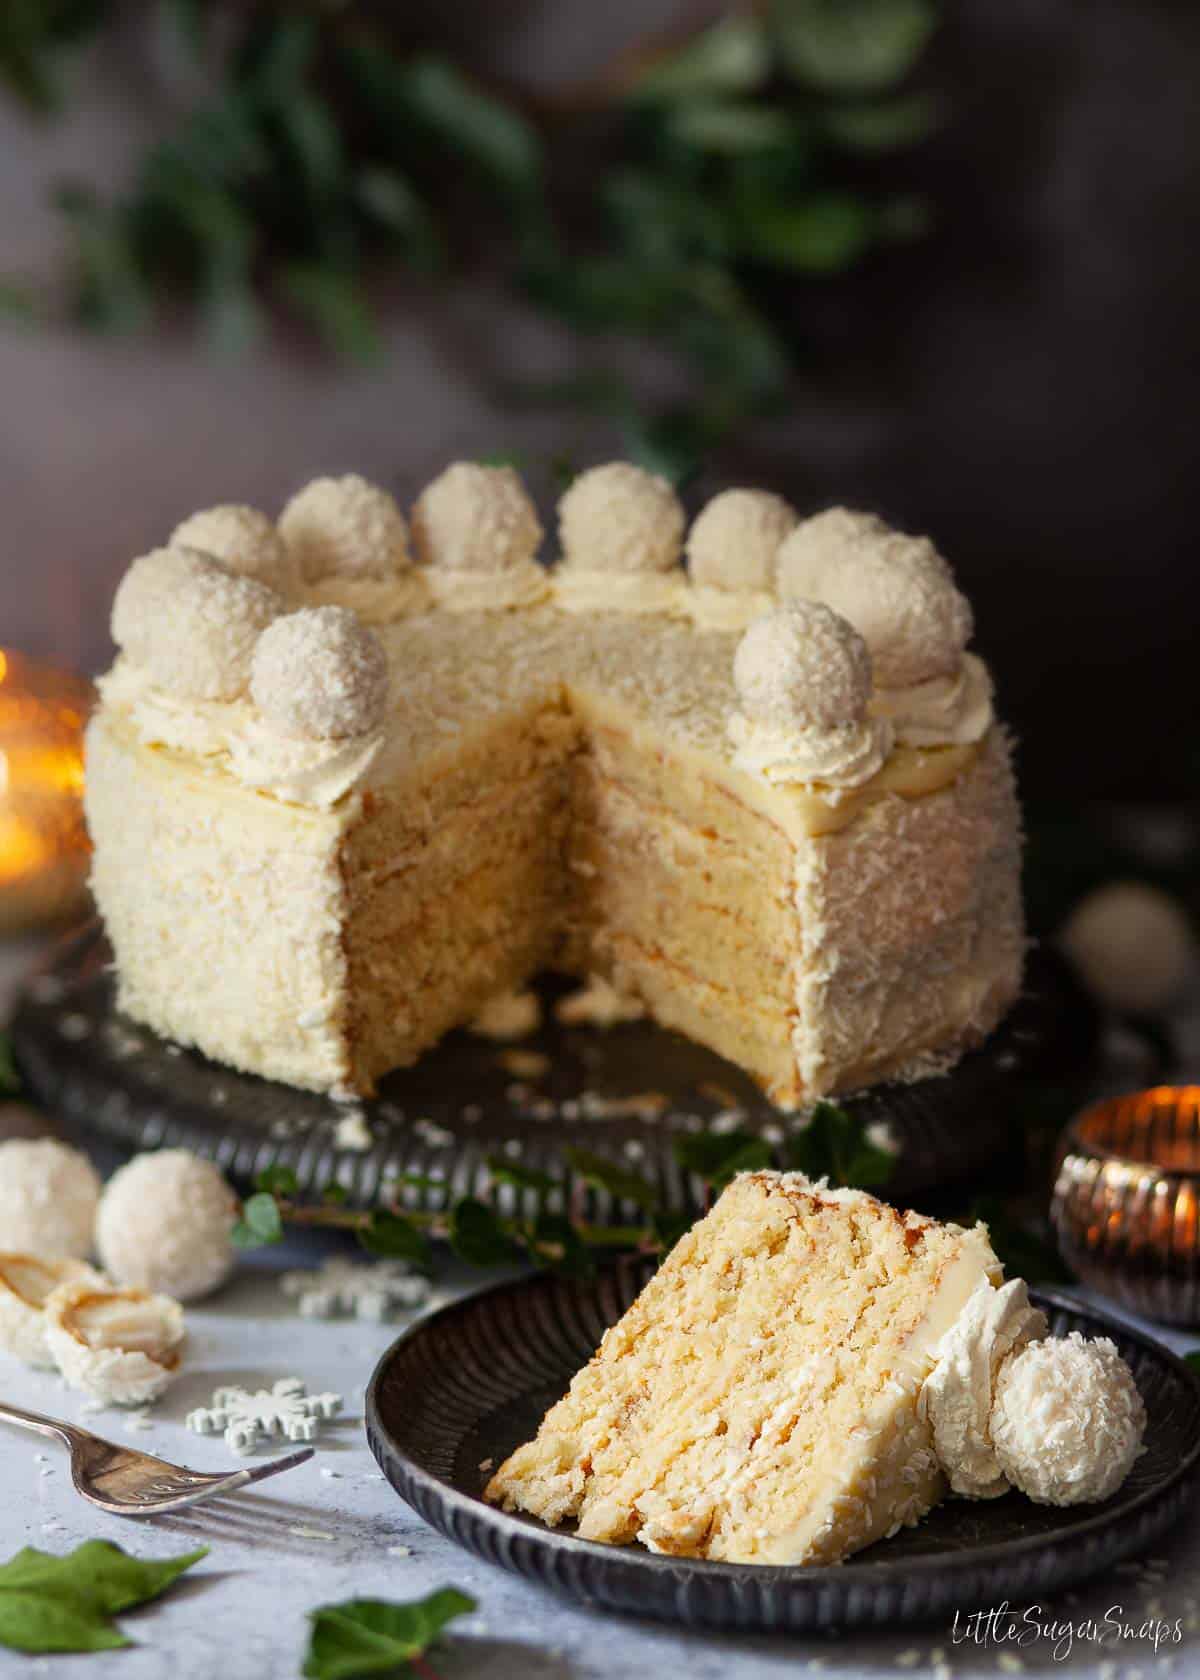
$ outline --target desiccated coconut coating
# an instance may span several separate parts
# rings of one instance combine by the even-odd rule
[[[420,563],[457,571],[495,572],[510,569],[534,559],[544,534],[535,509],[516,472],[509,466],[487,466],[472,462],[456,462],[444,470],[424,491],[412,510],[412,534]]]
[[[1002,1471],[1012,1484],[1036,1501],[1060,1506],[1105,1500],[1121,1486],[1140,1453],[1146,1412],[1131,1371],[1109,1338],[1088,1339],[1073,1331],[1067,1338],[1038,1340],[1007,1360],[1000,1368],[990,1422],[993,1446]]]
[[[668,572],[679,559],[686,516],[670,483],[627,462],[614,462],[589,469],[576,478],[558,503],[560,540],[564,563],[574,569],[621,572]]]
[[[214,557],[238,574],[255,578],[276,589],[287,590],[295,581],[295,567],[273,521],[264,513],[250,506],[237,504],[222,504],[194,513],[177,526],[170,537],[170,546],[189,548]]]
[[[780,729],[792,727],[830,729],[863,718],[871,690],[871,660],[862,639],[845,619],[816,601],[795,601],[784,604],[753,623],[741,639],[734,657],[734,679],[744,713],[755,721]]]
[[[955,585],[947,564],[928,539],[893,531],[873,517],[835,508],[802,522],[781,545],[777,557],[777,586],[782,597],[818,600],[835,609],[852,623],[870,648],[876,682],[883,688],[905,688],[957,672],[973,628],[970,605]]]
[[[387,703],[388,672],[386,655],[378,636],[347,609],[330,606],[304,609],[276,620],[263,634],[254,653],[250,692],[263,717],[284,735],[318,740],[346,738],[368,733],[381,722]]]
[[[139,1155],[117,1171],[103,1190],[96,1222],[96,1244],[103,1267],[116,1282],[170,1295],[184,1303],[209,1294],[224,1282],[235,1265],[231,1236],[237,1216],[237,1199],[216,1166],[184,1149],[167,1149]]]
[[[166,691],[183,699],[225,702],[245,693],[254,646],[261,632],[285,609],[282,597],[257,579],[236,575],[216,559],[189,548],[161,548],[134,561],[117,589],[111,621],[112,637],[130,661]]]
[[[392,495],[353,473],[339,478],[321,477],[310,482],[288,501],[278,521],[278,529],[304,581],[312,583],[331,577],[389,579],[411,564],[406,523]]]
[[[94,1222],[101,1189],[99,1177],[84,1155],[53,1139],[13,1139],[0,1144],[0,1250],[42,1257],[84,1258],[92,1252]]]
[[[688,535],[687,548],[690,576],[697,585],[733,591],[770,590],[774,583],[776,554],[781,544],[797,524],[797,513],[783,498],[769,492],[749,489],[730,489],[712,498],[697,517]]]

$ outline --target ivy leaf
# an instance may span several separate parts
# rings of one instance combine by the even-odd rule
[[[254,1180],[255,1190],[285,1197],[293,1195],[299,1190],[299,1182],[293,1167],[281,1164],[273,1164],[260,1171]]]
[[[814,1179],[827,1178],[836,1186],[873,1188],[885,1184],[894,1170],[894,1156],[887,1150],[870,1141],[864,1122],[833,1103],[821,1102],[815,1106],[807,1128],[789,1138],[785,1152],[788,1165]]]
[[[831,140],[849,150],[864,153],[878,153],[918,142],[931,132],[937,122],[938,106],[930,96],[917,92],[875,102],[842,104],[831,109],[821,118],[821,129]]]
[[[360,172],[354,183],[355,196],[363,211],[384,231],[401,245],[407,258],[418,271],[433,273],[444,268],[446,257],[443,241],[427,208],[409,182],[399,172],[379,166],[369,166]]]
[[[724,1133],[708,1132],[685,1134],[675,1139],[672,1147],[677,1164],[685,1171],[694,1173],[714,1189],[723,1188],[738,1172],[757,1170],[772,1166],[772,1150],[767,1141],[746,1131],[739,1130]]]
[[[11,1095],[20,1091],[21,1083],[15,1062],[11,1039],[7,1033],[0,1033],[0,1095]]]
[[[715,154],[736,155],[793,148],[803,144],[804,131],[793,116],[784,109],[759,102],[704,100],[682,106],[671,112],[667,120],[667,133],[687,145]]]
[[[544,1212],[539,1215],[530,1232],[529,1245],[533,1257],[565,1276],[581,1278],[591,1276],[595,1269],[594,1258],[568,1218],[559,1214]]]
[[[379,339],[359,283],[354,277],[340,270],[307,263],[293,263],[283,268],[280,278],[283,293],[296,309],[305,316],[334,351],[353,360],[364,362],[374,359],[379,349]]]
[[[843,93],[873,91],[889,86],[907,75],[923,52],[937,24],[938,14],[933,0],[776,0],[772,19],[775,37],[785,66],[798,80],[826,91]]]
[[[428,1243],[423,1235],[412,1222],[401,1215],[380,1210],[374,1214],[369,1224],[358,1233],[361,1247],[378,1257],[405,1260],[420,1266],[427,1266],[430,1258]]]
[[[1200,1372],[1200,1349],[1193,1349],[1183,1355],[1184,1362],[1194,1369]]]
[[[103,1650],[120,1648],[132,1642],[109,1621],[113,1615],[158,1597],[184,1572],[208,1554],[207,1546],[168,1560],[138,1560],[108,1541],[92,1540],[61,1557],[25,1547],[0,1568],[0,1644],[29,1653]]]
[[[234,1227],[231,1236],[234,1246],[244,1250],[277,1243],[282,1240],[283,1232],[282,1221],[275,1197],[266,1191],[253,1194],[242,1204],[241,1217]]]
[[[522,115],[478,89],[453,65],[439,58],[421,57],[401,67],[395,84],[411,117],[443,143],[457,161],[465,161],[513,199],[528,201],[540,191],[542,180],[542,150],[537,134]]]
[[[117,332],[130,331],[144,324],[150,312],[150,296],[127,221],[120,213],[101,205],[87,189],[67,183],[56,190],[53,201],[70,222],[74,239],[74,311],[80,320],[95,329]]]
[[[686,1214],[660,1211],[653,1217],[652,1226],[655,1237],[664,1254],[670,1251],[692,1226],[693,1220]]]
[[[759,87],[770,72],[770,49],[765,29],[759,20],[751,16],[734,15],[721,20],[674,53],[653,63],[637,80],[632,92],[633,99],[648,102],[668,102],[705,94],[749,92]]]
[[[548,1174],[522,1165],[503,1156],[489,1155],[486,1159],[486,1165],[491,1176],[498,1182],[508,1184],[518,1189],[531,1191],[540,1195],[547,1194],[561,1188],[561,1182]]]
[[[744,199],[738,206],[737,223],[740,245],[749,258],[775,266],[813,273],[832,273],[848,267],[860,257],[873,238],[874,220],[870,205],[849,193],[820,193],[792,201],[776,198]]]
[[[306,1680],[355,1680],[361,1676],[393,1673],[401,1665],[420,1658],[451,1621],[476,1609],[476,1601],[455,1588],[442,1588],[422,1600],[406,1603],[361,1599],[323,1607],[311,1613],[312,1630],[303,1669]]]
[[[469,1264],[487,1266],[515,1259],[518,1251],[494,1210],[475,1198],[463,1198],[451,1210],[449,1240],[455,1252]]]
[[[658,1192],[646,1179],[621,1167],[602,1156],[582,1149],[571,1148],[566,1151],[567,1164],[590,1185],[606,1191],[619,1201],[631,1202],[647,1213],[653,1213],[659,1202]]]

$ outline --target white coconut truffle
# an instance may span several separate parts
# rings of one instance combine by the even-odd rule
[[[353,474],[337,478],[324,477],[313,480],[289,500],[278,522],[278,529],[303,580],[312,584],[331,577],[388,580],[411,566],[406,523],[397,503],[387,491]]]
[[[233,1269],[235,1257],[231,1236],[238,1212],[237,1199],[216,1166],[184,1149],[165,1149],[137,1156],[115,1173],[103,1190],[96,1222],[96,1247],[105,1270],[117,1283],[169,1295],[184,1302],[202,1298],[224,1283]]]
[[[786,500],[770,492],[751,489],[730,489],[712,498],[694,521],[688,536],[687,551],[691,578],[698,586],[729,591],[770,591],[774,586],[776,557],[781,544],[798,523],[798,515]]]
[[[352,611],[338,606],[307,608],[276,620],[263,634],[254,653],[250,693],[264,718],[284,736],[317,740],[339,740],[366,734],[380,725],[386,708],[388,691],[387,657],[377,634],[362,624]]]
[[[0,1252],[0,1349],[34,1367],[53,1367],[54,1360],[47,1343],[44,1310],[45,1303],[54,1290],[67,1282],[84,1281],[103,1286],[105,1280],[83,1261],[64,1258],[39,1258],[29,1254]]]
[[[1091,990],[1104,1004],[1118,1011],[1149,1015],[1168,1008],[1178,997],[1197,968],[1197,946],[1192,926],[1182,906],[1162,890],[1141,881],[1121,881],[1108,884],[1088,895],[1072,912],[1060,934],[1060,944]]]
[[[456,462],[445,469],[423,492],[412,511],[412,531],[417,557],[422,564],[455,571],[498,572],[516,568],[534,560],[544,534],[534,506],[515,470],[508,466],[488,466],[472,462]]]
[[[183,1312],[177,1300],[132,1288],[121,1289],[85,1281],[65,1283],[51,1293],[44,1306],[46,1342],[58,1368],[67,1383],[107,1405],[143,1405],[157,1398],[178,1373],[185,1334]]]
[[[37,1256],[82,1258],[92,1254],[93,1230],[102,1185],[96,1172],[83,1154],[53,1139],[12,1139],[0,1144],[0,1250]]]
[[[558,511],[561,552],[567,566],[583,570],[619,573],[660,573],[670,571],[679,560],[686,517],[681,504],[669,482],[624,461],[597,466],[579,475],[561,498]]]
[[[734,680],[745,717],[779,731],[798,729],[832,730],[864,719],[871,690],[871,660],[862,638],[847,621],[822,603],[808,600],[787,602],[753,623],[744,634],[734,655]]]
[[[135,560],[116,591],[111,624],[113,638],[129,661],[165,691],[187,700],[230,701],[244,694],[249,677],[251,657],[259,635],[286,607],[282,597],[257,579],[236,575],[213,557],[185,548],[164,548]]]
[[[1120,1487],[1140,1453],[1146,1418],[1144,1406],[1130,1370],[1109,1338],[1087,1340],[1075,1331],[1065,1338],[1035,1341],[1000,1367],[991,1417],[991,1436],[998,1461],[1009,1481],[1036,1502],[1061,1506],[1105,1500]]]
[[[821,600],[848,619],[863,637],[871,653],[876,683],[882,688],[907,688],[957,672],[973,629],[970,605],[955,585],[948,565],[928,539],[893,531],[872,516],[835,508],[800,523],[781,545],[777,555],[777,587],[782,597]]]
[[[295,569],[289,553],[272,520],[262,511],[247,505],[221,504],[192,514],[173,530],[169,546],[188,548],[217,558],[232,572],[254,578],[272,587],[286,591],[295,582]]]

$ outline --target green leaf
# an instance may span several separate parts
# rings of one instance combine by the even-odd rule
[[[378,1257],[405,1260],[420,1266],[428,1265],[430,1257],[428,1244],[422,1232],[408,1219],[401,1215],[385,1211],[376,1211],[370,1223],[359,1232],[359,1242],[364,1249]]]
[[[622,441],[627,457],[645,470],[665,478],[677,487],[682,487],[698,475],[710,450],[718,439],[702,414],[690,409],[677,408],[650,417],[635,409],[622,418],[620,426]]]
[[[579,1148],[570,1148],[565,1152],[568,1165],[592,1186],[606,1191],[619,1201],[630,1202],[647,1212],[653,1212],[659,1201],[658,1192],[646,1179],[617,1165],[603,1156]]]
[[[475,1198],[463,1198],[451,1210],[449,1240],[454,1251],[469,1264],[486,1266],[502,1263],[516,1258],[518,1251],[494,1210]]]
[[[378,166],[362,169],[355,181],[355,194],[363,212],[401,246],[409,262],[421,272],[437,273],[445,266],[446,254],[443,240],[427,207],[407,180],[396,171]]]
[[[1189,1351],[1183,1355],[1184,1362],[1196,1370],[1200,1370],[1200,1349],[1195,1349]]]
[[[209,343],[217,354],[232,359],[242,356],[259,341],[262,331],[262,311],[248,284],[240,276],[231,274],[214,277],[201,299],[204,324]]]
[[[282,1238],[283,1232],[281,1216],[274,1196],[266,1192],[260,1192],[251,1196],[242,1204],[241,1217],[233,1229],[231,1239],[235,1247],[246,1249],[278,1243]]]
[[[324,1188],[321,1194],[322,1203],[332,1206],[342,1206],[348,1201],[348,1191],[344,1186],[337,1184],[330,1184]]]
[[[281,1164],[273,1164],[260,1171],[254,1181],[255,1190],[279,1196],[292,1196],[299,1190],[299,1182],[293,1167]]]
[[[476,1609],[476,1601],[455,1588],[442,1588],[422,1600],[406,1603],[361,1599],[323,1607],[311,1613],[312,1630],[303,1669],[306,1680],[356,1680],[360,1676],[387,1674],[423,1655],[451,1621]]]
[[[7,1033],[0,1032],[0,1095],[13,1095],[20,1091],[21,1083],[15,1062],[11,1038]]]
[[[353,276],[339,270],[311,264],[296,263],[285,266],[280,276],[283,293],[294,307],[309,320],[331,349],[349,359],[364,362],[374,359],[379,349],[379,339],[359,282]]]
[[[888,87],[906,76],[922,55],[939,19],[934,0],[776,0],[772,15],[774,33],[784,65],[797,80],[830,92],[869,92]]]
[[[486,1165],[490,1174],[496,1181],[539,1194],[547,1194],[561,1188],[561,1182],[548,1174],[522,1165],[503,1156],[489,1155],[486,1159]]]
[[[109,1620],[113,1615],[158,1597],[184,1572],[207,1554],[207,1547],[165,1560],[137,1560],[108,1541],[92,1540],[61,1557],[26,1547],[0,1568],[0,1644],[26,1652],[91,1651],[120,1648],[131,1643]]]
[[[275,116],[292,167],[288,171],[289,180],[298,180],[316,205],[321,205],[339,191],[343,180],[344,163],[342,139],[338,125],[325,102],[300,88],[280,104]]]
[[[751,259],[784,268],[813,273],[832,273],[853,265],[871,242],[874,225],[872,210],[865,201],[847,193],[819,193],[790,202],[779,199],[742,199],[738,205],[737,224],[740,246]]]
[[[399,102],[392,119],[405,115],[446,148],[454,160],[468,164],[509,197],[526,203],[541,191],[543,168],[541,143],[534,129],[520,113],[480,90],[452,64],[437,57],[420,57],[384,72],[393,100]]]
[[[685,1171],[694,1173],[716,1190],[722,1188],[739,1172],[759,1170],[772,1165],[772,1147],[763,1139],[743,1130],[720,1133],[710,1131],[679,1136],[672,1143],[676,1163]]]
[[[54,202],[69,221],[74,238],[74,311],[82,322],[96,329],[111,331],[130,331],[143,325],[151,311],[147,282],[140,265],[136,243],[126,217],[99,204],[87,188],[65,183],[53,195]]]
[[[318,31],[316,18],[302,15],[260,12],[251,23],[240,43],[234,64],[238,77],[255,96],[276,103],[293,97],[309,72],[318,44]]]
[[[762,22],[752,16],[734,15],[721,20],[674,53],[655,62],[637,80],[630,96],[641,102],[669,102],[707,94],[750,92],[760,86],[770,72],[770,49]]]
[[[832,140],[846,149],[864,153],[876,153],[914,144],[927,136],[937,123],[938,109],[936,101],[927,94],[915,92],[869,103],[843,104],[828,110],[819,121],[822,131]]]
[[[562,1275],[573,1277],[589,1277],[595,1270],[594,1258],[569,1219],[559,1214],[544,1212],[537,1217],[530,1233],[529,1244],[532,1256]]]
[[[655,1237],[664,1254],[670,1251],[691,1228],[693,1221],[686,1214],[661,1211],[655,1214],[652,1224]]]
[[[834,1186],[878,1188],[886,1183],[894,1169],[895,1159],[891,1152],[869,1141],[864,1122],[833,1103],[821,1102],[816,1105],[806,1128],[788,1139],[784,1152],[788,1166],[814,1179],[828,1178]]]
[[[667,133],[687,145],[716,154],[735,155],[801,147],[804,143],[804,131],[792,114],[781,107],[755,102],[705,100],[682,106],[670,113],[667,119]]]

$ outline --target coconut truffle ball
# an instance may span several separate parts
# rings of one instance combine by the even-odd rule
[[[251,681],[252,696],[264,718],[284,736],[317,740],[337,740],[362,735],[377,727],[385,713],[388,691],[387,658],[379,637],[346,608],[326,606],[306,609],[277,619],[263,634],[254,653]]]
[[[835,508],[800,523],[781,545],[777,555],[777,585],[781,596],[821,600],[848,619],[865,640],[871,653],[876,683],[883,688],[906,688],[957,672],[973,629],[970,605],[956,587],[946,562],[928,539],[892,531],[872,516]]]
[[[256,579],[237,575],[210,556],[185,548],[164,548],[133,561],[115,595],[111,625],[113,638],[130,661],[166,691],[189,700],[230,701],[245,693],[253,650],[261,632],[286,608],[281,596]]]
[[[84,1258],[92,1253],[94,1225],[101,1189],[99,1177],[85,1155],[53,1139],[13,1139],[0,1144],[0,1251],[43,1257]]]
[[[1197,947],[1192,927],[1182,907],[1166,893],[1142,881],[1113,882],[1089,894],[1072,912],[1060,935],[1060,944],[1092,992],[1111,1009],[1149,1015],[1169,1007],[1184,987],[1196,967]]]
[[[678,563],[685,523],[683,508],[669,482],[629,463],[619,462],[593,467],[576,478],[560,500],[558,512],[561,551],[565,562],[578,569],[624,573],[667,572]]]
[[[1037,1341],[1006,1361],[999,1372],[991,1417],[992,1441],[1002,1470],[1012,1484],[1037,1502],[1062,1506],[1106,1499],[1122,1484],[1140,1452],[1146,1412],[1130,1370],[1109,1338],[1086,1340],[1075,1331],[1068,1338]]]
[[[103,1190],[96,1223],[96,1244],[104,1270],[118,1283],[165,1294],[185,1302],[205,1296],[220,1286],[232,1272],[235,1257],[230,1237],[238,1214],[238,1201],[217,1167],[184,1149],[167,1149],[139,1155],[117,1171]]]
[[[471,462],[456,462],[444,470],[424,491],[412,511],[412,532],[417,555],[422,564],[453,570],[488,572],[511,569],[534,560],[544,534],[535,508],[516,472],[509,466],[487,466]]]
[[[337,478],[322,477],[312,481],[289,500],[278,521],[278,530],[303,580],[312,584],[331,577],[388,580],[411,565],[406,524],[397,503],[387,491],[353,474]]]
[[[275,588],[286,589],[293,581],[294,568],[286,548],[273,522],[264,512],[246,505],[224,504],[194,513],[177,526],[170,538],[170,546],[189,548],[219,559],[231,572],[255,578]]]
[[[691,527],[687,544],[690,575],[697,585],[731,591],[768,591],[774,586],[776,555],[781,544],[795,527],[799,516],[785,499],[769,492],[750,489],[733,489],[720,493],[708,502]]]
[[[178,1301],[132,1288],[118,1289],[84,1280],[64,1283],[47,1298],[44,1309],[46,1343],[67,1385],[85,1392],[105,1405],[143,1405],[157,1398],[178,1373],[185,1334],[183,1313]]]
[[[733,676],[744,714],[755,722],[783,732],[803,729],[827,730],[863,720],[871,691],[871,661],[864,642],[851,625],[831,609],[815,601],[789,601],[755,621],[744,634],[734,656]]]

